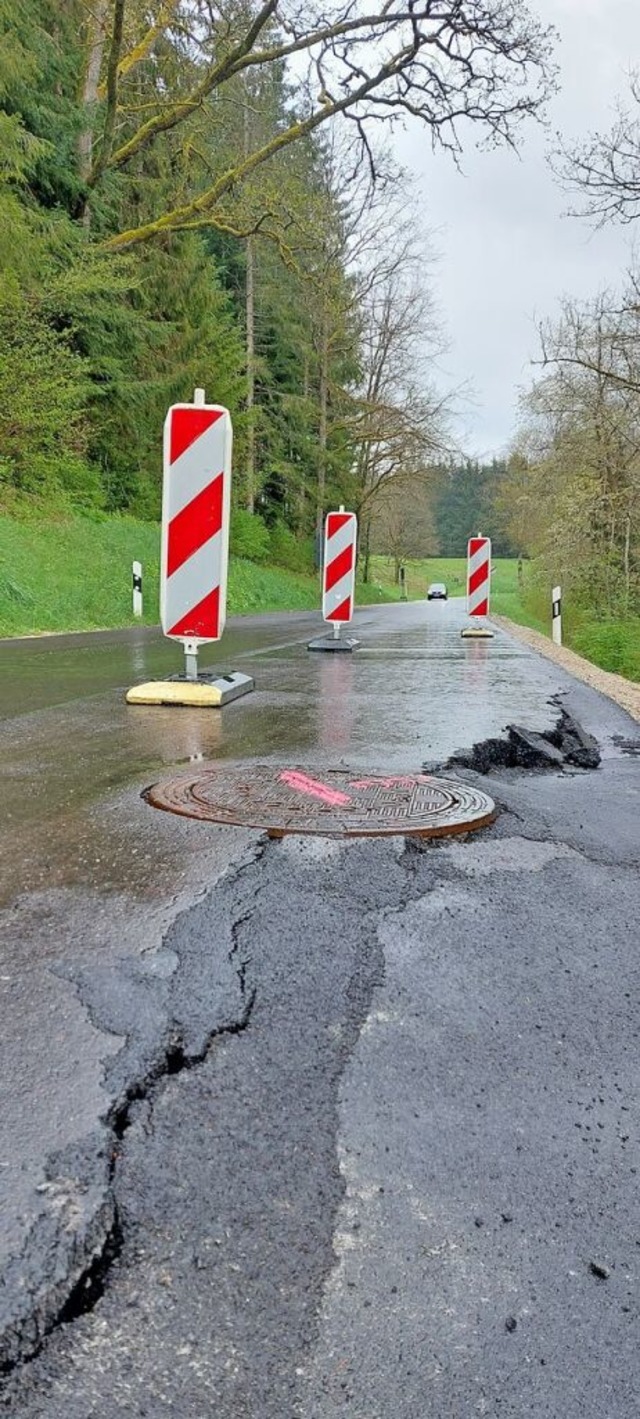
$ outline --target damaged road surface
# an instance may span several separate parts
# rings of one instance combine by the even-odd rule
[[[367,841],[291,838],[278,843],[243,833],[222,863],[228,831],[137,808],[141,842],[149,824],[181,853],[218,846],[218,880],[203,892],[204,856],[188,892],[146,947],[121,923],[117,943],[50,953],[52,984],[83,1018],[102,1068],[91,1130],[80,1115],[64,1146],[47,1152],[40,1223],[2,1272],[3,1406],[12,1416],[54,1419],[206,1419],[335,1419],[437,1419],[447,1415],[635,1419],[639,1387],[640,1145],[639,774],[636,726],[623,713],[531,656],[531,672],[545,692],[545,710],[520,727],[562,751],[563,764],[486,763],[499,820],[468,839],[429,844],[407,838]],[[450,761],[462,740],[459,723],[437,745],[424,734],[392,766],[415,771],[426,756]],[[488,737],[514,745],[505,725],[519,725],[512,699],[501,721],[498,707]],[[568,756],[578,725],[582,750],[602,755],[598,769],[580,769]],[[458,772],[473,784],[484,754],[478,741]],[[383,767],[385,716],[380,715],[380,748],[368,748],[371,769]],[[60,901],[47,906],[60,931]]]

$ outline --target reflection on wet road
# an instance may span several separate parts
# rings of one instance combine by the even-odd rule
[[[629,1379],[629,1417],[637,1412],[633,1288],[624,1238],[637,1235],[636,1062],[637,782],[615,739],[634,728],[620,710],[499,632],[488,642],[461,640],[464,605],[421,602],[359,612],[356,654],[308,654],[318,617],[278,616],[236,624],[203,663],[252,673],[257,691],[219,711],[126,706],[127,686],[180,667],[180,650],[144,630],[0,646],[0,771],[3,775],[0,898],[0,1277],[0,1344],[32,1346],[35,1316],[58,1315],[60,1303],[113,1231],[113,1205],[125,1221],[122,1250],[94,1313],[58,1327],[34,1366],[15,1375],[20,1415],[152,1413],[283,1414],[301,1381],[298,1413],[336,1416],[354,1392],[358,1414],[423,1414],[474,1412],[479,1391],[511,1412],[601,1416]],[[255,832],[155,812],[140,793],[171,766],[206,759],[265,760],[321,777],[327,767],[402,774],[498,733],[511,721],[543,729],[557,718],[551,696],[568,689],[567,705],[599,740],[604,759],[598,774],[523,774],[494,781],[502,812],[486,839],[421,853],[392,841],[350,844],[298,837],[264,847]],[[611,1273],[606,1316],[586,1260],[603,1257]],[[529,1355],[543,1359],[546,1390],[531,1391]],[[602,1140],[591,1134],[593,1098],[601,1104]],[[567,1379],[566,1354],[580,1357]]]
[[[356,627],[362,647],[352,655],[309,655],[306,642],[318,629],[318,617],[304,614],[270,616],[233,622],[220,645],[201,652],[202,664],[248,671],[256,678],[256,693],[220,711],[125,706],[123,693],[130,684],[181,668],[180,649],[153,631],[112,632],[6,643],[0,647],[0,767],[3,778],[4,851],[0,894],[5,899],[26,888],[83,883],[131,889],[148,884],[157,842],[157,869],[164,866],[161,829],[134,814],[121,815],[123,791],[130,800],[164,767],[198,758],[252,758],[397,771],[418,769],[424,760],[444,761],[455,749],[500,732],[511,719],[544,728],[554,717],[547,700],[562,681],[562,674],[501,633],[489,642],[461,640],[459,628],[467,622],[462,601],[367,608],[357,614]]]

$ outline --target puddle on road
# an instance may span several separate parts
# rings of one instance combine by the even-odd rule
[[[423,603],[370,610],[355,621],[362,648],[349,655],[310,655],[305,640],[319,630],[319,616],[294,617],[287,644],[282,619],[232,629],[202,660],[226,669],[255,667],[256,692],[220,711],[125,706],[126,686],[175,666],[178,649],[153,632],[116,633],[0,647],[1,714],[13,715],[0,729],[0,772],[4,770],[4,817],[3,884],[8,896],[34,883],[138,878],[135,835],[113,817],[112,805],[133,799],[172,764],[233,759],[289,760],[313,769],[343,767],[389,773],[418,772],[425,758],[444,762],[456,749],[502,733],[505,724],[514,718],[541,729],[554,722],[548,701],[561,673],[498,634],[490,644],[464,644],[459,635],[465,612],[451,605],[445,615],[432,615]],[[37,710],[45,695],[58,706]],[[157,871],[165,870],[160,851]],[[144,852],[153,853],[147,836]]]

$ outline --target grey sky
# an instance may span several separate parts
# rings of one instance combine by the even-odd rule
[[[442,364],[443,378],[457,385],[470,381],[475,403],[465,402],[465,417],[460,430],[469,451],[481,457],[503,452],[516,426],[517,388],[529,382],[529,360],[536,352],[536,319],[554,314],[563,293],[585,298],[604,285],[616,284],[629,262],[630,232],[610,227],[595,233],[590,225],[564,215],[569,199],[557,186],[544,157],[550,137],[532,125],[524,133],[520,157],[505,150],[483,153],[471,146],[473,135],[468,129],[462,176],[444,155],[433,155],[419,132],[412,128],[396,140],[399,157],[420,179],[420,205],[441,257],[435,272],[439,300],[451,347]],[[629,69],[640,64],[640,0],[529,0],[529,8],[559,31],[560,92],[549,111],[550,126],[570,139],[609,125],[617,96],[624,93]]]

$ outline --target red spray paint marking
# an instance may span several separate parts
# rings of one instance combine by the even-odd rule
[[[347,806],[351,804],[351,800],[349,796],[324,784],[296,771],[285,771],[279,775],[279,779],[290,787],[309,796],[317,798],[331,806]]]

